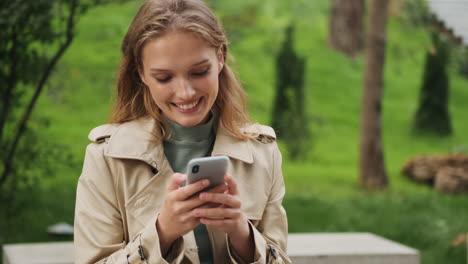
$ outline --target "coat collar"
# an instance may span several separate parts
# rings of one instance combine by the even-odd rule
[[[164,151],[162,142],[154,142],[152,132],[156,130],[156,121],[150,117],[145,117],[124,123],[117,127],[108,141],[108,146],[105,152],[106,156],[117,158],[143,160],[154,167],[158,167],[159,163],[165,159]],[[212,153],[213,156],[224,155],[248,163],[253,163],[253,156],[251,143],[247,140],[242,140],[231,136],[226,128],[220,124],[217,129],[216,133],[216,137]]]

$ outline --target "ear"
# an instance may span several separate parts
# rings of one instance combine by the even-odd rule
[[[218,62],[219,69],[218,74],[222,71],[223,68],[225,63],[224,56],[224,48],[222,45],[218,50],[217,54]]]
[[[138,69],[138,73],[141,80],[146,86],[148,86],[146,82],[146,80],[144,74],[143,69]]]

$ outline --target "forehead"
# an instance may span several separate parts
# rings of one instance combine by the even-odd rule
[[[216,53],[214,48],[206,41],[198,37],[191,33],[178,31],[166,33],[159,37],[149,40],[144,46],[142,52],[142,59],[144,67],[148,68],[176,69],[190,66],[202,60],[206,59],[210,61],[216,59]]]

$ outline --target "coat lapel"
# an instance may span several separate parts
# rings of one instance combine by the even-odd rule
[[[158,169],[165,159],[164,150],[161,142],[155,142],[153,139],[153,134],[156,129],[156,121],[149,117],[145,117],[122,124],[114,133],[109,140],[109,146],[105,154],[107,156],[117,158],[142,160]],[[253,163],[253,156],[251,143],[247,140],[242,140],[231,136],[228,130],[220,123],[216,132],[216,138],[212,153],[212,156],[223,155],[251,164]]]
[[[170,180],[173,173],[172,169],[164,154],[163,143],[154,141],[153,133],[156,131],[156,123],[151,117],[145,117],[121,124],[113,133],[108,142],[108,147],[105,153],[106,156],[119,159],[130,159],[143,161],[157,170],[157,173],[150,178],[146,183],[132,194],[126,198],[125,205],[128,214],[138,222],[143,227],[160,211],[166,195],[166,187]],[[251,141],[238,139],[230,135],[228,130],[220,124],[216,131],[216,137],[212,152],[212,156],[225,155],[242,163],[252,164],[254,160]],[[126,179],[129,181],[138,181],[138,179]],[[142,177],[135,174],[130,177]]]

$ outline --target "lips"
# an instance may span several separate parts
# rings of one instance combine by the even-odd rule
[[[201,98],[198,98],[197,100],[185,103],[173,103],[174,106],[179,110],[183,112],[190,112],[196,109],[199,105],[201,101]]]

